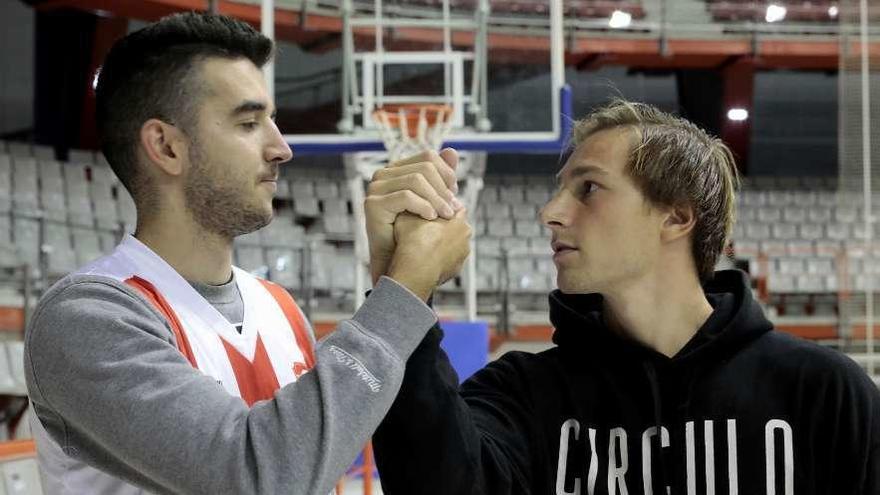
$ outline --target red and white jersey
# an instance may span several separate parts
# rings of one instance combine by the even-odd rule
[[[154,252],[132,236],[126,236],[113,252],[78,270],[76,274],[110,277],[135,289],[165,317],[175,336],[177,348],[194,367],[218,381],[230,395],[241,397],[249,406],[258,401],[271,398],[277,389],[296,380],[314,366],[314,352],[310,326],[292,297],[280,286],[257,278],[243,270],[233,266],[235,280],[244,304],[244,316],[240,333],[176,271]],[[76,493],[76,487],[126,485],[120,481],[84,465],[74,466],[39,423],[33,427],[44,482],[61,490],[50,489],[47,493]],[[128,485],[111,492],[122,493],[141,493]],[[106,479],[96,484],[102,476]]]

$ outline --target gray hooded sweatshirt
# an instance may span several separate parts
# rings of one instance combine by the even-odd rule
[[[408,356],[436,322],[436,316],[419,298],[389,278],[382,278],[360,309],[315,347],[316,366],[298,380],[277,390],[273,399],[259,402],[250,408],[239,398],[230,395],[211,378],[193,368],[176,346],[175,337],[165,318],[139,292],[113,279],[91,275],[69,275],[46,293],[35,311],[25,335],[25,371],[28,390],[36,417],[69,461],[72,470],[89,465],[120,479],[119,488],[88,491],[92,493],[131,493],[132,485],[157,494],[327,494],[359,453],[391,405],[400,386]],[[363,380],[365,369],[372,380]]]

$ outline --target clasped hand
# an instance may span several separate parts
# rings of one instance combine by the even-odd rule
[[[374,285],[382,275],[388,276],[409,289],[425,301],[433,289],[456,275],[460,270],[470,251],[471,228],[467,220],[467,211],[454,195],[458,190],[455,173],[458,162],[457,152],[450,147],[440,152],[426,151],[390,164],[375,173],[368,187],[365,202],[366,227],[370,248],[370,261],[372,278]]]

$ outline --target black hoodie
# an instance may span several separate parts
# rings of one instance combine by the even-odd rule
[[[405,378],[394,405],[373,438],[384,492],[388,495],[623,494],[775,494],[880,495],[880,393],[864,372],[845,355],[774,330],[751,295],[746,277],[740,271],[719,272],[705,288],[713,313],[688,344],[672,359],[609,331],[601,320],[601,295],[566,295],[556,291],[549,296],[555,347],[540,353],[510,352],[484,368],[459,387],[455,373],[440,346],[441,330],[433,329],[408,361]]]

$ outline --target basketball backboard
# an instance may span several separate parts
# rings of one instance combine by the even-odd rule
[[[453,109],[451,125],[445,144],[464,151],[533,152],[558,152],[569,130],[570,96],[563,77],[562,0],[541,1],[529,0],[456,0],[341,0],[338,12],[341,32],[334,62],[315,56],[316,64],[285,64],[283,53],[276,68],[278,106],[284,108],[286,98],[301,98],[301,93],[285,93],[285,80],[305,80],[319,67],[323,73],[320,90],[334,88],[337,92],[335,104],[326,106],[328,112],[335,112],[335,129],[322,133],[286,132],[282,121],[282,131],[296,154],[337,154],[384,149],[379,129],[372,116],[374,110],[388,104],[421,103],[447,105]]]

